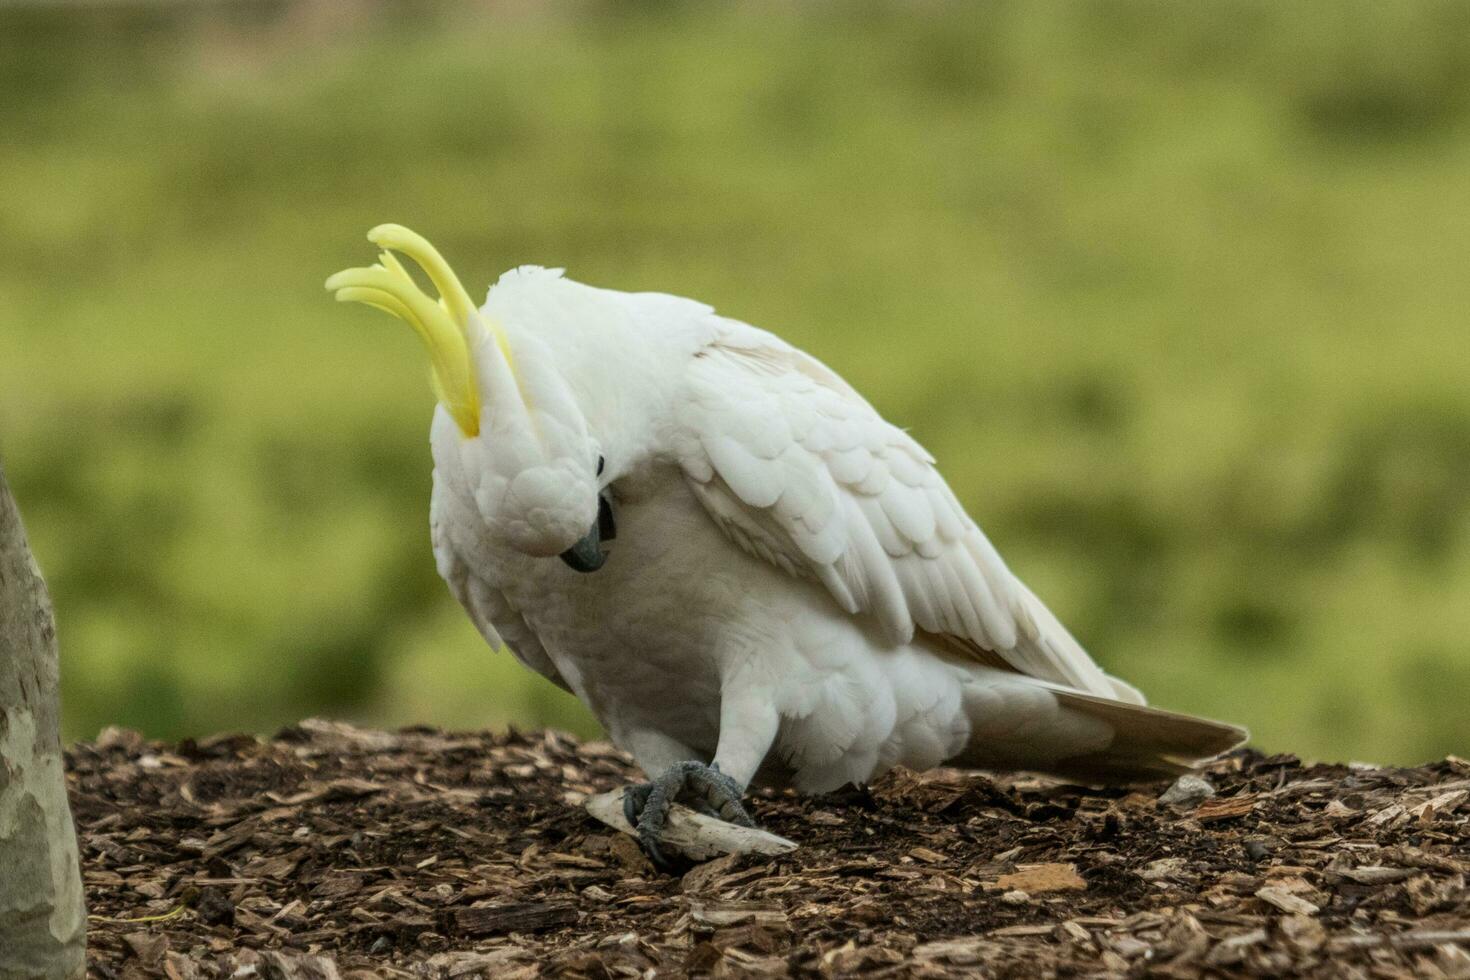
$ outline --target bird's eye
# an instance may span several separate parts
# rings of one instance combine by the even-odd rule
[[[601,476],[605,467],[605,459],[600,455],[598,459],[596,470],[596,475]]]

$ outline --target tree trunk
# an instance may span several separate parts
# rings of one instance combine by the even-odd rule
[[[50,598],[31,554],[17,508],[0,465],[0,980],[68,980],[85,975],[85,919],[76,836],[67,798],[59,726],[58,657]]]

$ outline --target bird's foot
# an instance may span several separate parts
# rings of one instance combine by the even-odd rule
[[[670,866],[658,847],[670,809],[674,802],[680,802],[701,813],[744,827],[753,827],[754,823],[741,801],[742,791],[738,783],[720,771],[717,764],[707,765],[693,760],[674,764],[650,782],[630,786],[623,795],[624,813],[629,823],[635,827],[641,844],[652,861],[662,869]]]

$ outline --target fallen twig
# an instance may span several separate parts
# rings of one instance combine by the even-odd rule
[[[695,861],[701,861],[725,854],[753,854],[776,855],[790,852],[798,847],[797,843],[759,829],[743,827],[701,814],[676,803],[670,811],[660,845]],[[587,798],[584,806],[593,817],[623,833],[636,836],[636,830],[626,819],[623,809],[623,790],[619,789]]]

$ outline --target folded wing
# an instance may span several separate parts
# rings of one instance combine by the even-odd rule
[[[936,470],[933,458],[906,433],[884,421],[862,397],[823,364],[766,332],[734,321],[724,321],[716,340],[697,354],[684,403],[677,452],[693,491],[714,520],[743,548],[794,575],[818,580],[848,613],[873,615],[896,644],[910,641],[918,630],[931,635],[950,648],[990,664],[1108,698],[1137,699],[1136,692],[1109,679],[1041,602],[1013,575]]]

